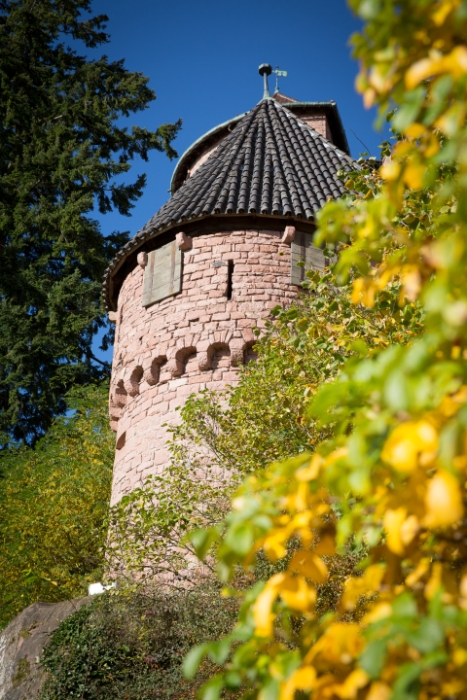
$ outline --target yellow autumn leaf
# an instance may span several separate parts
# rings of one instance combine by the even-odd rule
[[[371,87],[378,93],[383,93],[390,88],[390,81],[384,71],[383,67],[379,65],[374,65],[370,71],[368,78],[368,82]]]
[[[425,148],[424,153],[426,158],[431,158],[438,153],[440,149],[440,145],[439,140],[435,134],[432,134],[429,139],[427,143],[425,144]]]
[[[436,60],[432,58],[423,58],[412,65],[407,71],[405,75],[405,82],[407,89],[411,90],[428,77],[436,73],[435,67],[437,64]]]
[[[418,519],[415,515],[410,515],[401,526],[401,537],[403,545],[406,546],[411,543],[414,538],[419,531],[420,525]]]
[[[440,527],[444,527],[455,524],[463,515],[463,508],[462,495],[458,479],[449,472],[442,470],[437,472],[434,476],[428,483],[425,499],[426,514],[425,521],[426,525],[433,528]]]
[[[460,584],[459,587],[459,592],[461,596],[467,600],[467,573],[464,573],[461,578]]]
[[[423,81],[432,76],[442,74],[449,74],[456,79],[462,77],[467,71],[467,48],[464,46],[456,46],[450,53],[444,56],[438,51],[432,51],[429,57],[421,59],[412,65],[407,71],[405,77],[405,82],[407,89],[411,90]]]
[[[404,131],[405,135],[409,137],[409,138],[418,139],[425,134],[427,130],[425,126],[422,124],[414,122],[405,128]]]
[[[407,576],[405,582],[407,586],[412,587],[429,571],[430,565],[430,560],[424,556],[417,565],[415,569]]]
[[[467,664],[467,650],[466,650],[462,648],[457,648],[454,652],[452,659],[455,665],[458,666],[463,666],[466,662]]]
[[[278,590],[282,599],[286,605],[292,609],[305,613],[313,608],[316,600],[316,590],[306,582],[304,578],[300,576],[293,577],[285,573]]]
[[[332,464],[333,463],[342,458],[343,458],[347,457],[348,453],[348,448],[343,446],[336,449],[327,456],[326,461],[326,465]]]
[[[387,181],[392,181],[396,180],[399,176],[401,168],[400,164],[397,161],[391,160],[381,166],[380,171],[379,171],[382,178]]]
[[[383,526],[386,532],[386,544],[391,551],[400,556],[404,555],[405,547],[412,541],[419,529],[418,519],[413,515],[407,517],[407,510],[403,506],[395,510],[388,509],[385,513],[383,520]]]
[[[356,697],[359,690],[367,685],[369,678],[368,674],[362,669],[354,669],[349,675],[342,684],[334,686],[333,690],[336,695],[344,700],[354,700]]]
[[[451,74],[455,78],[461,78],[467,71],[467,46],[457,46],[443,59],[443,70]]]
[[[322,537],[316,546],[313,551],[316,554],[321,556],[325,555],[330,556],[334,555],[336,552],[336,543],[334,537],[328,536]]]
[[[362,576],[358,577],[351,577],[347,578],[344,585],[344,589],[341,601],[345,610],[351,610],[355,607],[360,597],[364,595],[374,593],[378,591],[384,574],[384,567],[378,564],[375,564],[368,567]]]
[[[401,271],[401,277],[402,287],[406,298],[410,301],[415,301],[418,297],[421,289],[422,279],[419,269],[415,266],[404,266]]]
[[[376,681],[371,684],[369,692],[366,696],[365,700],[389,700],[392,692],[389,686],[384,683],[379,681]]]
[[[298,511],[303,511],[307,508],[308,502],[309,492],[309,488],[306,482],[299,482],[293,492],[285,499],[286,505],[287,510]]]
[[[328,569],[320,557],[315,554],[301,550],[294,553],[289,565],[289,570],[300,574],[308,578],[316,583],[323,583],[328,579],[329,575]]]
[[[431,600],[435,596],[442,584],[442,566],[438,561],[432,565],[431,575],[424,588],[424,595],[427,600]]]
[[[325,463],[323,459],[317,452],[312,457],[308,466],[300,469],[296,472],[295,477],[297,481],[311,481],[317,478],[319,474],[321,466]]]
[[[403,177],[404,181],[410,189],[415,190],[420,190],[423,186],[423,180],[425,172],[425,167],[423,164],[419,163],[408,162],[404,170]]]
[[[364,626],[377,622],[383,619],[391,616],[393,611],[390,603],[386,602],[382,602],[374,605],[370,610],[363,618],[362,622]]]
[[[445,698],[452,697],[459,697],[462,690],[464,690],[466,686],[465,680],[454,679],[452,680],[448,680],[442,683],[441,688],[441,697]]]
[[[443,397],[441,404],[441,412],[443,416],[450,417],[454,416],[458,412],[461,407],[467,403],[467,387],[463,385],[455,394]],[[460,351],[459,346],[453,346],[451,353],[452,359],[456,359],[461,355],[457,353]],[[466,448],[467,446],[467,439],[466,442]]]
[[[316,670],[311,666],[305,666],[296,670],[285,682],[281,684],[279,696],[280,700],[294,700],[295,692],[298,690],[309,692],[313,689],[316,679]]]
[[[256,635],[260,637],[265,637],[272,636],[273,632],[273,627],[275,615],[272,611],[272,607],[278,595],[276,584],[278,585],[284,577],[284,574],[280,574],[271,578],[267,583],[256,600],[253,607],[253,619]]]
[[[331,663],[344,664],[351,664],[353,660],[359,656],[365,644],[360,625],[356,623],[350,623],[338,622],[330,625],[322,635],[309,650],[305,657],[305,662],[309,663],[318,655],[325,660]]]
[[[404,546],[401,537],[401,527],[406,518],[407,514],[406,508],[402,507],[395,510],[388,509],[384,515],[383,522],[383,526],[386,533],[386,545],[391,551],[398,555],[403,555],[404,551]]]
[[[289,537],[289,532],[284,528],[272,530],[270,534],[264,539],[263,548],[268,558],[272,561],[277,561],[287,554],[286,543]]]
[[[426,465],[435,458],[438,447],[438,435],[433,425],[425,419],[418,421],[407,421],[397,426],[391,433],[382,450],[382,459],[399,471],[406,473],[414,471],[419,462]]]
[[[372,88],[367,88],[363,93],[363,101],[365,108],[369,109],[373,106],[376,98],[376,91]]]
[[[438,26],[442,26],[449,14],[453,12],[458,8],[460,4],[460,0],[443,0],[443,2],[438,3],[435,5],[435,9],[432,14],[432,18],[434,23]]]
[[[457,104],[453,106],[440,115],[440,117],[435,121],[434,126],[445,134],[446,136],[451,137],[455,135],[457,131],[461,128],[465,120],[465,107]]]

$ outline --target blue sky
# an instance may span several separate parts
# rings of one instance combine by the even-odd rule
[[[361,26],[343,0],[238,0],[231,2],[224,0],[179,0],[175,3],[144,0],[94,0],[93,11],[109,15],[108,31],[112,41],[102,49],[111,59],[124,59],[128,69],[141,72],[148,77],[158,99],[145,111],[132,116],[128,122],[154,128],[160,124],[182,118],[183,127],[174,145],[180,156],[200,136],[216,125],[252,108],[262,98],[262,78],[258,74],[258,65],[265,62],[288,71],[288,77],[280,80],[280,91],[302,101],[336,100],[353,156],[365,150],[352,131],[376,154],[383,136],[374,130],[375,113],[363,108],[361,97],[355,92],[354,81],[359,66],[350,56],[349,36]],[[102,218],[103,233],[124,229],[136,233],[170,196],[167,192],[176,161],[170,162],[165,155],[152,151],[149,163],[136,162],[128,177],[140,172],[147,172],[148,183],[143,197],[137,203],[130,218],[111,214]],[[271,91],[275,83],[270,76]]]
[[[149,77],[157,98],[146,111],[132,116],[127,123],[155,128],[162,123],[183,119],[183,127],[174,145],[180,156],[200,136],[218,124],[252,108],[262,97],[262,78],[258,74],[258,65],[266,62],[288,71],[288,77],[280,80],[281,92],[301,101],[337,101],[352,153],[356,157],[365,149],[352,132],[366,144],[371,154],[378,154],[378,144],[388,135],[374,131],[375,112],[364,109],[361,96],[356,93],[354,83],[359,66],[351,56],[349,37],[360,28],[360,23],[351,13],[344,0],[238,0],[231,2],[224,0],[181,0],[161,3],[148,0],[94,0],[92,13],[109,15],[107,30],[111,37],[110,43],[98,50],[113,60],[125,59],[126,67]],[[107,234],[114,230],[129,230],[133,236],[167,200],[170,181],[176,161],[170,162],[164,154],[151,152],[149,163],[136,161],[127,179],[141,172],[147,173],[147,188],[129,218],[110,213],[100,218],[103,233]],[[271,92],[275,83],[270,76]]]

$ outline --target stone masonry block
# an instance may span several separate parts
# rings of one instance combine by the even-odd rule
[[[175,239],[177,243],[178,247],[181,251],[186,251],[191,250],[193,243],[193,239],[189,236],[183,232],[176,233]]]
[[[288,244],[293,242],[295,238],[295,227],[293,226],[286,226],[283,234],[281,239],[281,243],[286,243]]]

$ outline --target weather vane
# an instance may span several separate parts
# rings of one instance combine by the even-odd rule
[[[285,70],[280,70],[278,65],[277,67],[276,65],[276,69],[272,71],[276,76],[276,80],[275,93],[279,92],[279,77],[287,77],[287,71]]]
[[[258,69],[259,74],[263,76],[264,86],[263,99],[271,99],[268,83],[268,77],[272,72],[276,74],[276,83],[275,94],[279,92],[278,79],[280,77],[287,77],[287,71],[283,70],[279,70],[279,66],[278,65],[274,71],[270,64],[261,64]]]

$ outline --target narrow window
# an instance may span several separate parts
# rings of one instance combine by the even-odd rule
[[[231,300],[232,298],[232,290],[234,265],[234,261],[232,260],[228,260],[227,281],[227,285],[226,294],[227,300]]]

